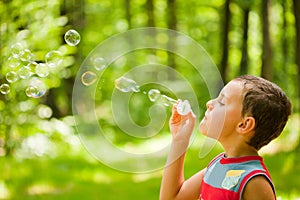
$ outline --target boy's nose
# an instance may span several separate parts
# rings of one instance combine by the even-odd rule
[[[207,109],[211,111],[213,108],[213,101],[211,100],[209,100],[206,104]]]

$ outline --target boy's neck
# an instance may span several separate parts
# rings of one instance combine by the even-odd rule
[[[226,157],[230,158],[231,157],[238,157],[249,156],[258,155],[258,151],[253,147],[247,144],[240,144],[230,145],[222,144],[222,145],[224,148]]]

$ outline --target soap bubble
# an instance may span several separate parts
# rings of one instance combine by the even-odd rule
[[[165,95],[161,95],[161,100],[164,106],[172,106],[177,103],[177,101],[173,99],[172,98]]]
[[[10,51],[11,49],[11,54],[15,56],[19,56],[21,52],[24,48],[24,46],[19,42],[16,43],[12,45],[11,44]]]
[[[96,82],[98,77],[97,76],[94,72],[88,71],[86,71],[86,72],[82,74],[81,79],[81,81],[84,85],[89,86]]]
[[[159,98],[161,97],[160,91],[156,89],[152,89],[148,91],[148,96],[150,100],[150,101],[154,102]]]
[[[123,92],[139,92],[140,90],[140,86],[133,80],[128,78],[122,77],[121,77],[115,80],[115,87],[119,90]]]
[[[16,82],[18,79],[18,74],[16,72],[12,71],[11,71],[7,73],[6,76],[6,80],[10,83]]]
[[[186,115],[191,111],[191,107],[188,101],[186,100],[182,101],[178,101],[178,104],[176,108],[178,113],[181,115]]]
[[[8,94],[10,91],[10,86],[7,84],[2,84],[0,87],[0,92],[3,94]]]
[[[10,56],[8,59],[8,66],[12,68],[18,68],[16,67],[20,66],[21,62],[18,56]]]
[[[31,70],[28,66],[24,66],[18,70],[19,77],[23,79],[26,79],[30,77],[31,75]]]
[[[36,67],[36,66],[39,64],[35,62],[31,62],[26,65],[27,67],[28,68],[29,68],[31,72],[34,71],[35,71]]]
[[[61,52],[59,51],[53,50],[49,52],[48,52],[45,57],[45,60],[49,67],[55,67],[59,66],[62,62],[63,57]]]
[[[24,61],[25,63],[25,61],[30,62],[34,62],[35,60],[35,55],[32,53],[31,52],[29,49],[24,49],[26,50],[22,50],[20,53],[20,60]]]
[[[65,33],[64,38],[66,43],[71,46],[75,46],[79,43],[81,38],[80,37],[79,33],[75,30],[71,29],[69,30]]]
[[[93,65],[96,70],[100,71],[106,68],[107,66],[107,64],[104,58],[100,57],[98,57],[93,60]]]
[[[28,97],[37,98],[40,96],[41,96],[37,87],[33,86],[28,86],[25,91],[25,92]]]
[[[26,95],[29,97],[36,98],[42,98],[40,97],[44,96],[45,92],[45,90],[40,89],[36,86],[29,86],[28,88],[27,86],[25,93],[26,91]]]
[[[49,68],[47,64],[43,63],[39,63],[36,67],[35,72],[39,77],[47,77],[49,74]]]
[[[32,94],[36,94],[37,92],[37,88],[33,86],[28,86],[25,90],[26,95],[29,97],[33,96],[32,95]]]
[[[39,98],[43,97],[46,93],[46,87],[44,83],[40,80],[36,78],[35,78],[31,80],[29,85],[25,90],[25,92],[28,97],[35,98]]]

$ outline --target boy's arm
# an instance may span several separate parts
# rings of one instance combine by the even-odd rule
[[[243,200],[272,200],[276,199],[275,195],[271,186],[268,180],[263,176],[254,176],[246,185],[243,194]]]
[[[195,123],[195,116],[191,113],[185,116],[182,116],[177,113],[176,107],[173,108],[172,116],[170,120],[170,128],[172,135],[172,142],[170,152],[168,156],[168,159],[163,175],[160,192],[160,200],[177,200],[182,199],[187,200],[191,199],[194,200],[199,198],[201,182],[204,174],[204,170],[199,172],[186,181],[184,179],[184,163],[185,153],[188,147],[189,143],[190,137],[193,131]]]

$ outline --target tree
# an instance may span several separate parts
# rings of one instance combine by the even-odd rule
[[[272,49],[271,44],[270,33],[269,26],[270,28],[269,18],[269,14],[270,0],[263,0],[261,4],[261,9],[262,29],[262,35],[263,39],[262,48],[262,58],[261,75],[264,79],[265,78],[269,80],[272,80]]]
[[[248,71],[248,23],[250,8],[248,3],[244,3],[246,4],[242,6],[243,12],[243,32],[242,49],[242,56],[240,64],[240,74],[246,74]]]
[[[295,61],[297,66],[298,72],[297,70],[298,82],[298,111],[300,111],[300,11],[300,1],[296,0],[293,0],[294,8],[295,21],[296,37],[295,54]]]
[[[148,27],[153,27],[155,26],[154,17],[154,9],[153,0],[147,0],[146,3],[146,10],[148,17]]]
[[[131,29],[132,25],[131,24],[131,13],[130,2],[132,1],[128,0],[125,0],[125,17],[127,21],[128,25],[128,29]]]
[[[168,28],[173,30],[177,30],[177,25],[176,8],[176,0],[167,0],[168,9],[167,22]],[[172,53],[168,52],[168,65],[174,68],[176,68],[176,64],[174,55]],[[170,42],[168,42],[168,45],[170,49],[174,49],[174,51],[176,47],[174,43]]]
[[[230,9],[230,0],[226,0],[224,6],[224,15],[223,22],[221,19],[221,30],[223,30],[224,31],[220,31],[222,35],[222,56],[220,66],[221,76],[224,82],[228,81],[227,80],[228,63],[229,49],[229,40],[228,38],[230,26],[230,20],[231,16]]]

